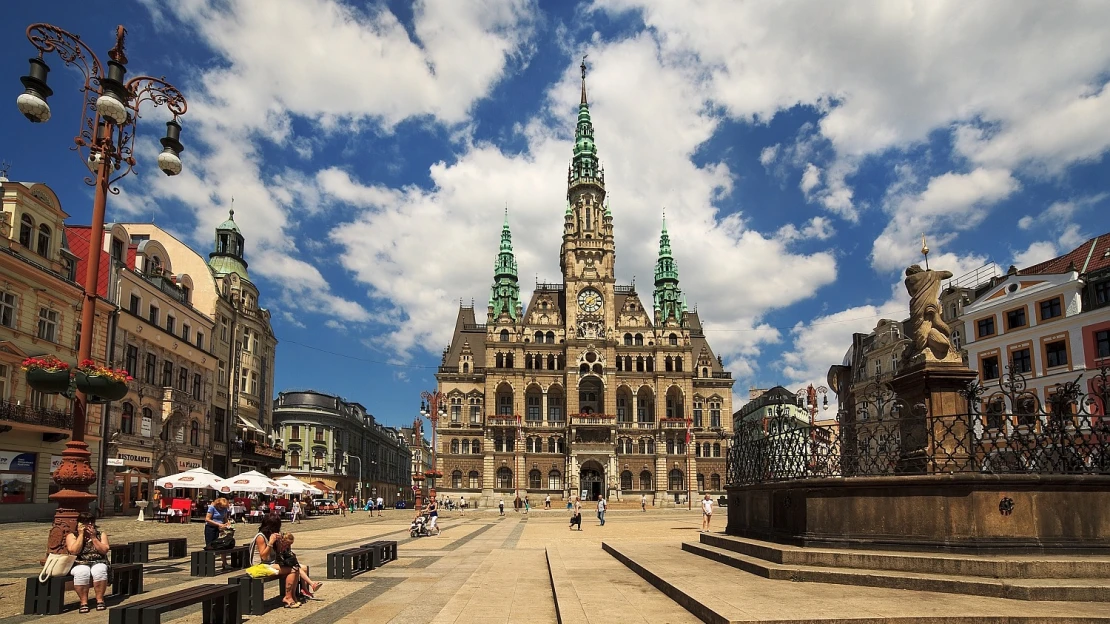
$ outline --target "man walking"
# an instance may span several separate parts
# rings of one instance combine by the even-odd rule
[[[642,512],[646,512],[646,494],[642,494],[641,496],[641,500],[640,500]]]
[[[703,513],[702,532],[709,532],[711,522],[713,503],[709,494],[707,493],[701,503]]]
[[[600,526],[605,526],[605,513],[607,506],[605,498],[600,494],[598,495],[597,510],[597,515],[600,522]]]
[[[545,510],[549,510],[551,505],[551,498],[548,494],[545,498]]]
[[[504,512],[505,504],[503,499],[502,497],[499,501],[499,510],[500,516],[504,516]]]
[[[376,505],[379,517],[383,516],[382,515],[382,511],[384,507],[384,501],[383,497],[379,496],[376,500]]]

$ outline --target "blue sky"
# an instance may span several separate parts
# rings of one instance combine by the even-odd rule
[[[28,23],[44,21],[69,29],[106,57],[116,23],[128,26],[129,74],[164,75],[185,93],[191,108],[182,121],[185,173],[167,179],[151,165],[127,179],[109,203],[109,220],[154,220],[206,253],[232,199],[247,240],[248,260],[279,339],[277,389],[316,388],[362,402],[385,424],[411,423],[447,343],[460,300],[485,308],[504,208],[509,210],[525,300],[536,279],[559,281],[557,259],[581,56],[588,53],[591,110],[614,215],[619,278],[648,292],[664,205],[687,301],[698,306],[711,342],[734,373],[738,398],[751,386],[820,382],[829,365],[840,361],[853,331],[869,331],[880,317],[906,315],[900,271],[919,259],[920,233],[929,236],[931,265],[960,274],[989,263],[1027,265],[1062,253],[1108,228],[1107,150],[1110,145],[1110,47],[1104,42],[1110,4],[1095,2],[791,2],[604,0],[578,3],[513,0],[347,3],[336,0],[142,1],[102,6],[70,1],[12,4],[0,25],[0,56],[13,101],[32,49],[22,33]],[[11,105],[0,108],[0,158],[11,163],[9,178],[52,185],[75,223],[87,223],[92,206],[83,164],[67,151],[78,123],[77,75],[51,56],[52,122],[33,126]],[[152,163],[163,116],[151,110],[140,129],[140,163]]]

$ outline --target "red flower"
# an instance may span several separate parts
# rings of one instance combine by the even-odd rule
[[[69,364],[51,355],[47,355],[40,358],[34,357],[30,357],[24,360],[21,364],[21,368],[24,372],[32,370],[44,370],[48,372],[55,372],[64,371],[69,369]]]

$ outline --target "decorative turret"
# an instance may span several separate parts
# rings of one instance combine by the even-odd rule
[[[234,209],[230,209],[228,219],[216,227],[216,243],[215,250],[209,254],[209,265],[216,274],[226,274],[235,273],[244,279],[249,279],[247,268],[248,264],[243,256],[245,250],[244,239],[234,219]]]
[[[664,215],[660,239],[659,254],[656,264],[655,273],[655,289],[653,294],[656,323],[666,323],[670,318],[682,324],[686,308],[683,295],[679,287],[679,280],[677,264],[672,255],[669,236],[666,226]]]
[[[489,312],[491,319],[498,319],[503,313],[515,320],[519,319],[521,309],[520,294],[517,272],[517,263],[512,249],[511,234],[508,222],[506,208],[499,253],[495,262],[494,277],[489,304]]]
[[[580,183],[591,183],[604,188],[604,173],[599,164],[596,147],[594,143],[594,131],[589,110],[586,92],[585,78],[586,72],[585,57],[583,57],[581,68],[582,81],[581,90],[581,98],[575,135],[575,141],[572,160],[568,173],[568,188]]]

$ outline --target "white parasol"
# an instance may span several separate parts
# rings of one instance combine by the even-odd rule
[[[306,494],[311,495],[319,495],[323,493],[320,490],[290,475],[274,480],[288,489],[286,493],[302,495]]]
[[[249,471],[217,482],[213,487],[221,493],[241,492],[262,493],[268,495],[277,495],[285,492],[286,488],[281,484],[267,476],[255,471]]]
[[[208,488],[216,489],[215,485],[222,478],[207,470],[198,467],[179,473],[165,477],[160,478],[155,481],[155,485],[166,489],[183,488],[203,489]]]

